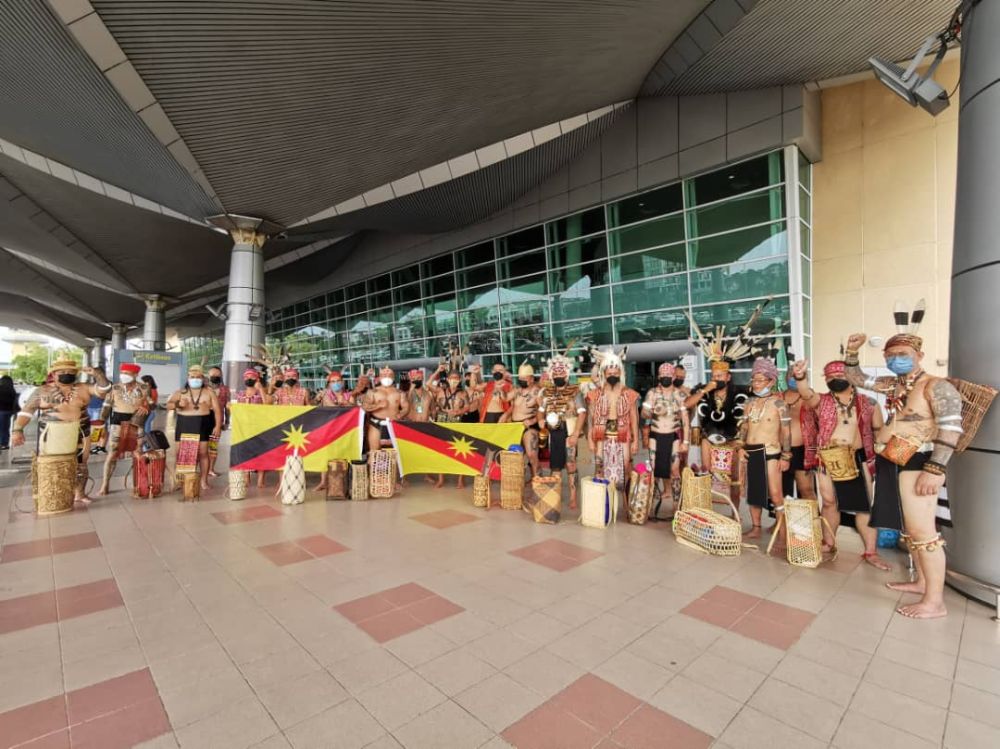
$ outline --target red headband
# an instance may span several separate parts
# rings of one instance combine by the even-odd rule
[[[832,377],[846,374],[846,364],[842,361],[830,361],[824,368],[823,372],[825,377]]]
[[[139,373],[141,369],[140,365],[132,363],[122,363],[119,368],[120,372],[127,373],[135,375]]]

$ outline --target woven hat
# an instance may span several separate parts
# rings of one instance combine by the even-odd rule
[[[119,369],[120,372],[129,374],[136,375],[140,372],[141,366],[134,363],[124,362],[120,364]]]
[[[75,372],[79,372],[79,365],[75,360],[69,359],[60,359],[53,362],[48,369],[48,373],[51,374],[56,371],[63,370],[71,370]]]

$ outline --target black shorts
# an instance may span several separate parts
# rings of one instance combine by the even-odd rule
[[[486,412],[482,423],[499,423],[500,419],[503,415],[503,412]]]
[[[182,434],[195,434],[199,435],[199,442],[208,442],[214,429],[214,414],[210,414],[201,415],[182,415],[178,414],[176,418],[175,440],[179,441]]]
[[[655,460],[653,468],[654,478],[670,478],[672,474],[672,466],[674,455],[674,445],[677,440],[677,434],[674,432],[664,434],[651,432],[650,436],[654,444]]]

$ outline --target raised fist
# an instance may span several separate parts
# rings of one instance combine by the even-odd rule
[[[850,351],[858,351],[863,346],[867,339],[866,333],[854,333],[849,336],[846,345],[846,349]]]
[[[798,360],[792,366],[793,376],[797,379],[804,379],[807,373],[808,360]]]

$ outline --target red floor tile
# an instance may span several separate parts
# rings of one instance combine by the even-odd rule
[[[51,538],[52,553],[55,554],[65,553],[99,547],[102,545],[96,532],[87,532],[85,533],[75,534],[64,536],[59,536]]]
[[[680,613],[722,628],[728,629],[745,615],[745,611],[718,604],[712,603],[703,599],[697,599],[682,609]]]
[[[210,513],[219,521],[224,524],[230,524],[254,521],[283,516],[282,512],[267,505],[259,505],[242,509]]]
[[[45,538],[26,542],[14,543],[4,545],[0,554],[0,563],[7,563],[35,558],[50,555],[52,552],[50,539]]]
[[[55,591],[56,595],[59,619],[63,620],[113,608],[124,605],[118,587],[112,578],[91,583],[59,589]]]
[[[561,709],[549,701],[531,712],[505,730],[501,735],[504,740],[518,749],[578,749],[582,747],[592,747],[601,738],[601,734],[571,714]]]
[[[57,621],[57,614],[56,597],[53,591],[21,596],[0,601],[0,634],[19,630],[43,624]]]
[[[17,749],[70,749],[71,745],[69,728],[47,735],[17,746]]]
[[[388,612],[396,608],[393,604],[379,594],[375,594],[334,606],[335,610],[353,623],[357,623]]]
[[[801,609],[770,601],[764,600],[751,610],[749,616],[756,618],[760,618],[775,622],[791,628],[799,628],[803,629],[809,626],[816,617],[814,613]]]
[[[285,541],[257,547],[257,551],[267,558],[276,565],[283,566],[313,559],[313,555],[292,541]]]
[[[805,628],[788,626],[750,615],[743,618],[730,628],[731,631],[749,638],[772,646],[781,649],[786,650],[797,642]]]
[[[344,552],[349,550],[349,548],[324,535],[314,535],[297,539],[296,538],[295,543],[315,557],[322,557]]]
[[[556,540],[549,540],[507,552],[512,555],[559,572],[566,571],[603,555],[603,553],[565,542]]]
[[[574,568],[580,566],[581,562],[559,554],[540,554],[537,558],[529,559],[534,563],[548,568],[558,572],[564,572]]]
[[[706,749],[714,742],[711,736],[676,718],[647,704],[641,707],[627,718],[611,735],[611,740],[621,746],[630,749]]]
[[[546,548],[578,561],[589,561],[603,556],[603,552],[596,551],[585,547],[558,540],[551,540],[543,543]]]
[[[640,700],[617,687],[592,674],[585,674],[552,698],[552,704],[573,715],[596,730],[601,735],[606,735],[622,722],[642,704]]]
[[[171,727],[159,697],[142,702],[136,703],[116,712],[104,715],[88,722],[72,726],[70,730],[73,749],[126,749],[171,731]]]
[[[360,622],[356,625],[379,643],[383,643],[422,628],[426,625],[402,609],[394,609],[386,613]]]
[[[70,725],[84,722],[122,709],[130,705],[158,698],[158,692],[148,668],[134,672],[67,693],[66,698],[68,717]]]
[[[437,595],[429,597],[403,608],[404,611],[425,625],[429,625],[464,611],[465,609]]]
[[[404,606],[430,597],[435,595],[433,592],[415,583],[409,583],[404,585],[393,588],[383,591],[379,594],[388,601],[395,606]]]
[[[437,529],[446,529],[455,526],[478,521],[480,518],[471,514],[453,510],[442,510],[440,511],[426,513],[410,516],[411,519]]]
[[[700,598],[708,602],[747,612],[761,602],[762,598],[729,588],[722,586],[716,586]]]
[[[67,728],[68,724],[65,699],[63,694],[0,714],[0,749],[7,749]]]

